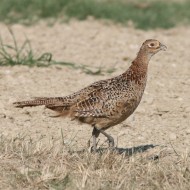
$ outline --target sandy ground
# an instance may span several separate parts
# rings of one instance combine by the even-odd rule
[[[91,135],[92,128],[86,125],[82,125],[68,119],[48,117],[55,114],[50,111],[41,107],[18,109],[14,108],[12,102],[38,96],[62,96],[67,95],[95,81],[112,77],[124,72],[129,66],[131,61],[135,56],[142,42],[147,39],[152,38],[156,38],[168,47],[167,52],[161,52],[153,57],[149,65],[149,75],[146,90],[141,103],[133,115],[121,124],[106,131],[116,139],[118,146],[122,148],[153,144],[171,147],[171,143],[175,149],[182,152],[188,151],[190,144],[190,57],[189,49],[190,45],[190,28],[178,28],[167,30],[145,31],[137,30],[120,26],[93,21],[78,22],[74,21],[66,24],[56,24],[50,27],[43,23],[28,27],[20,25],[11,25],[17,40],[21,44],[25,39],[25,35],[31,42],[35,53],[52,52],[55,60],[67,61],[92,66],[102,66],[108,69],[115,68],[115,72],[111,74],[106,73],[102,76],[95,76],[86,74],[80,70],[75,70],[68,67],[56,66],[45,68],[29,68],[24,66],[6,67],[0,67],[0,134],[10,137],[21,135],[29,136],[33,138],[61,138],[61,128],[66,143],[70,144],[74,148],[84,148]],[[11,43],[11,37],[7,30],[7,26],[0,24],[0,34],[5,43]],[[106,139],[102,135],[100,144]]]

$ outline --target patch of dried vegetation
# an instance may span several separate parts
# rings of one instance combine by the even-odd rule
[[[64,143],[63,139],[43,139],[43,138],[35,140],[21,135],[18,135],[11,138],[1,136],[0,141],[0,181],[2,189],[86,189],[139,189],[165,189],[169,190],[180,189],[189,189],[190,183],[190,170],[189,155],[187,152],[178,156],[174,150],[170,150],[166,147],[149,147],[149,150],[141,148],[141,151],[129,151],[129,149],[123,150],[121,154],[107,150],[103,150],[97,153],[91,153],[87,150],[75,152],[71,151],[69,146]]]

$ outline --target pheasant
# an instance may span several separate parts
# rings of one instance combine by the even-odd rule
[[[35,106],[45,105],[46,108],[50,109],[59,113],[59,116],[66,117],[70,117],[71,119],[75,119],[83,123],[90,124],[93,128],[92,134],[93,140],[93,145],[92,147],[94,151],[97,151],[97,147],[96,140],[100,133],[106,136],[109,143],[109,147],[114,147],[114,141],[113,137],[106,133],[105,130],[118,124],[122,122],[128,118],[136,109],[140,102],[146,85],[147,77],[148,64],[152,56],[161,50],[165,50],[168,48],[155,39],[147,39],[142,45],[136,57],[132,62],[131,66],[122,74],[118,76],[105,80],[101,80],[94,83],[70,95],[63,97],[38,97],[31,100],[27,101],[14,102],[14,105],[19,108]]]

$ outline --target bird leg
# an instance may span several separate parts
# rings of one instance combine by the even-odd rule
[[[93,138],[93,148],[94,146],[96,150],[96,139],[99,135],[101,133],[105,136],[107,137],[109,143],[109,147],[114,147],[114,138],[105,132],[104,130],[98,129],[94,126],[92,134]]]
[[[99,132],[103,134],[103,135],[107,137],[109,143],[109,147],[112,148],[114,147],[114,138],[108,134],[104,131],[100,129]]]
[[[97,150],[96,138],[99,136],[100,132],[96,127],[94,127],[92,133],[93,140],[93,144],[92,151],[96,152]]]
[[[98,129],[94,126],[92,133],[93,141],[92,151],[95,152],[97,151],[97,148],[96,139],[99,135],[101,133],[105,136],[107,137],[109,143],[109,147],[112,148],[114,147],[114,138],[108,134],[104,131],[100,129]]]

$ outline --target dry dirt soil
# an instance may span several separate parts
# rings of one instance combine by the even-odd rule
[[[122,148],[133,147],[143,145],[162,145],[168,147],[172,147],[178,152],[184,152],[189,151],[190,141],[190,55],[189,51],[190,45],[190,28],[186,28],[180,27],[168,30],[143,31],[118,25],[108,24],[89,20],[84,22],[71,21],[70,23],[56,24],[52,26],[42,23],[29,27],[16,24],[10,26],[14,33],[18,44],[22,44],[26,37],[30,40],[35,53],[38,54],[46,52],[51,52],[56,60],[88,65],[93,68],[101,66],[107,69],[114,68],[117,70],[112,73],[103,72],[103,75],[90,75],[86,74],[80,69],[76,70],[66,66],[34,67],[30,68],[26,66],[2,67],[0,69],[0,134],[10,138],[19,135],[28,136],[32,138],[57,139],[61,138],[61,130],[66,144],[67,142],[74,149],[81,149],[87,146],[87,142],[91,137],[92,128],[67,119],[48,117],[55,114],[42,106],[38,107],[19,109],[13,107],[13,102],[19,100],[26,100],[31,97],[44,96],[64,96],[74,92],[88,85],[93,82],[115,76],[125,71],[130,65],[143,41],[150,38],[154,38],[159,40],[169,48],[166,52],[161,52],[154,56],[150,62],[149,69],[147,86],[141,103],[133,115],[124,122],[106,131],[116,139],[117,146]],[[0,29],[1,37],[6,44],[13,43],[6,25],[0,23]],[[105,143],[105,138],[101,136],[99,144]]]

